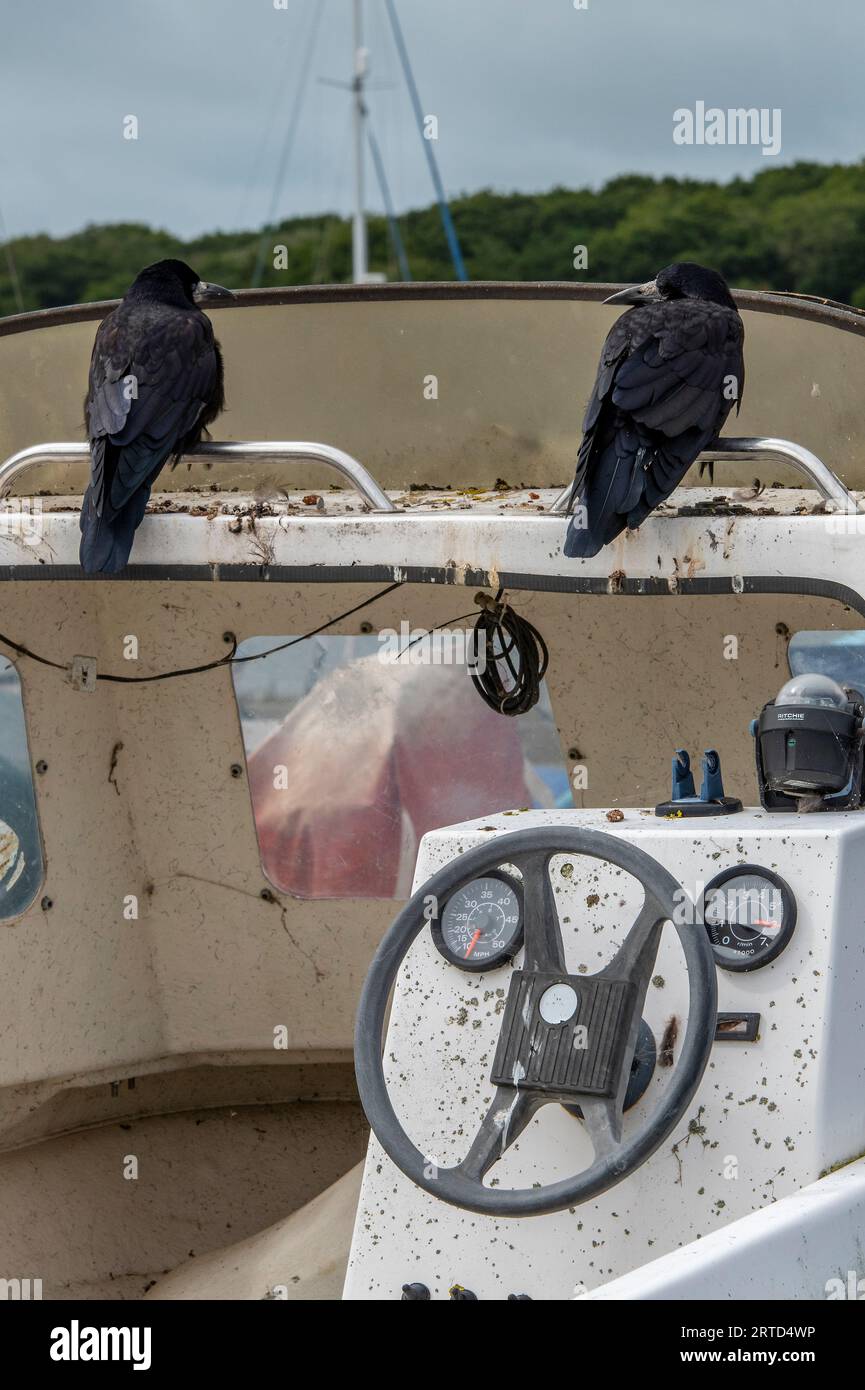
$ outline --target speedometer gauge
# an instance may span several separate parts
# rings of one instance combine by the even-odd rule
[[[432,939],[440,954],[451,963],[466,971],[478,972],[494,968],[511,960],[521,946],[523,939],[523,919],[522,888],[518,881],[503,872],[490,872],[456,891],[445,903],[438,919],[431,923]]]
[[[717,965],[726,970],[742,972],[757,969],[776,959],[790,941],[796,922],[796,902],[791,890],[782,878],[768,869],[750,865],[738,865],[721,873],[706,886],[702,902],[702,916]]]

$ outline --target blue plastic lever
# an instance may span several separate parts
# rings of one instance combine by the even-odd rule
[[[711,802],[724,800],[724,792],[719,753],[713,749],[705,750],[701,761],[702,781],[699,798],[696,793],[693,774],[690,767],[690,758],[686,749],[677,749],[672,761],[672,801],[692,801]]]
[[[672,800],[676,801],[688,799],[695,799],[696,795],[694,780],[690,767],[690,758],[686,749],[678,749],[672,760]]]
[[[716,750],[710,749],[705,751],[701,761],[702,773],[702,782],[700,794],[700,800],[706,802],[724,800],[724,790],[719,756]]]

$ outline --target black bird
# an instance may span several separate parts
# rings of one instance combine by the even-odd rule
[[[154,482],[169,457],[175,465],[183,453],[198,443],[205,429],[224,407],[223,361],[211,324],[197,303],[235,298],[227,289],[203,282],[183,261],[168,259],[143,268],[119,305],[102,322],[97,332],[91,360],[85,418],[91,453],[91,472],[80,515],[80,562],[85,572],[115,573],[125,567]]]
[[[651,282],[614,294],[605,303],[637,305],[617,320],[606,339],[593,392],[586,411],[570,506],[572,515],[563,549],[569,557],[593,557],[627,527],[632,529],[673,492],[701,451],[715,440],[735,403],[738,412],[744,387],[743,324],[724,278],[713,270],[684,261],[668,266]]]

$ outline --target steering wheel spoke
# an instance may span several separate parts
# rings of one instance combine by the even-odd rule
[[[583,1120],[592,1144],[596,1161],[611,1158],[622,1146],[623,1113],[620,1101],[581,1097],[580,1104]]]
[[[566,972],[565,955],[555,898],[550,879],[549,866],[554,851],[539,850],[514,857],[512,861],[522,874],[524,901],[525,971]]]
[[[599,977],[627,978],[637,987],[639,1004],[642,1006],[657,956],[663,925],[669,915],[651,894],[647,893],[643,904],[623,943],[610,962],[599,973]]]
[[[520,1135],[544,1102],[544,1098],[521,1091],[516,1086],[498,1085],[493,1100],[464,1159],[457,1167],[457,1171],[472,1180],[479,1182]]]

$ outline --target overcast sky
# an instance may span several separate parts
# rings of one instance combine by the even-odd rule
[[[488,187],[503,191],[595,186],[620,173],[638,171],[723,179],[799,159],[858,161],[865,151],[865,1],[856,0],[588,0],[587,10],[575,10],[573,0],[396,0],[425,112],[438,116],[437,154],[448,195]],[[209,230],[258,226],[266,217],[316,7],[324,6],[278,216],[348,209],[352,195],[349,96],[317,79],[349,77],[352,61],[351,0],[261,0],[0,0],[0,203],[9,236],[42,230],[61,235],[91,222],[142,221],[188,237]],[[433,193],[381,0],[363,0],[365,39],[371,53],[370,109],[398,209],[429,204]],[[672,139],[674,109],[706,105],[781,109],[782,150],[775,160],[748,146],[677,146]],[[138,117],[138,140],[123,139],[123,118]],[[370,169],[368,206],[377,211],[382,203]]]

